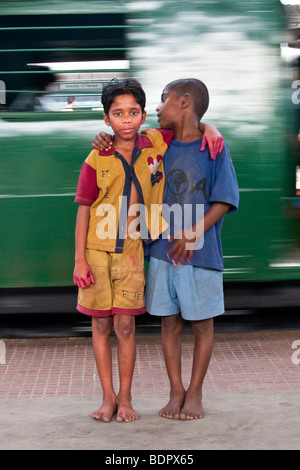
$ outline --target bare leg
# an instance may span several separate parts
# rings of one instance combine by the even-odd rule
[[[202,401],[202,389],[203,383],[211,357],[213,345],[213,318],[201,321],[191,321],[195,335],[194,354],[191,381],[189,387],[186,393],[185,402],[180,414],[180,419],[189,420],[202,418],[203,414]]]
[[[120,383],[120,388],[118,396],[118,402],[117,421],[120,422],[124,421],[129,422],[138,419],[138,415],[134,410],[131,403],[132,398],[131,393],[131,388],[136,356],[135,327],[135,320],[134,316],[126,315],[114,315],[114,327],[116,335],[118,339],[118,359]]]
[[[116,409],[117,401],[116,395],[113,388],[112,373],[112,359],[110,341],[110,337],[112,326],[112,317],[106,317],[102,318],[96,317],[92,317],[92,332],[94,353],[98,372],[103,391],[103,404],[98,410],[92,413],[93,418],[107,422],[111,421],[113,415]]]
[[[172,419],[179,419],[181,410],[185,396],[185,391],[182,383],[181,372],[181,340],[180,336],[182,328],[184,322],[180,314],[164,317],[162,317],[162,344],[165,362],[168,376],[170,383],[170,399],[167,405],[159,413],[161,417]]]

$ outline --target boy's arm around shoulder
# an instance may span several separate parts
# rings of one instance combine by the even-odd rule
[[[203,151],[207,145],[208,145],[212,160],[216,160],[218,154],[222,152],[224,148],[224,139],[222,135],[214,125],[211,125],[200,122],[199,125],[199,129],[203,132],[202,145],[200,150]],[[171,142],[174,138],[174,131],[170,129],[156,128],[143,130],[141,134],[144,134],[149,136],[153,135],[153,131],[159,132],[163,138],[164,142],[169,146]]]
[[[170,129],[156,128],[150,128],[148,129],[144,129],[141,133],[141,135],[147,136],[151,141],[156,139],[159,136],[168,147],[174,138],[174,131]]]
[[[161,135],[165,143],[169,146],[170,142],[174,139],[174,131],[169,129],[153,128],[148,129],[144,129],[140,134],[147,137],[152,141],[159,135]],[[113,140],[113,136],[104,132],[99,132],[94,138],[92,144],[93,149],[98,150],[102,150],[107,151],[112,148]]]
[[[203,134],[201,150],[203,152],[207,144],[208,145],[211,157],[214,161],[216,159],[218,154],[222,152],[224,148],[224,139],[222,135],[214,125],[211,125],[200,122],[198,127]]]
[[[111,135],[104,132],[101,132],[95,136],[92,143],[92,147],[96,150],[102,150],[107,151],[111,149],[112,148],[113,138]]]

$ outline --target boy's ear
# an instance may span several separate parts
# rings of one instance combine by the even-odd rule
[[[141,125],[145,123],[146,118],[147,114],[145,110],[143,113],[143,115]]]
[[[188,107],[191,103],[191,95],[189,93],[185,93],[187,94],[181,96],[181,108],[184,109]]]
[[[110,127],[111,126],[110,123],[108,116],[104,113],[103,115],[105,124]]]

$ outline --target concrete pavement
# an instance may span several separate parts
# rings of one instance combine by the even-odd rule
[[[214,352],[204,386],[204,418],[193,421],[180,421],[161,418],[157,412],[168,402],[168,387],[159,336],[147,335],[137,337],[137,361],[133,386],[133,405],[140,416],[137,421],[129,423],[116,423],[115,418],[108,424],[91,419],[90,414],[101,405],[101,392],[95,368],[90,338],[61,338],[16,340],[3,340],[6,347],[6,363],[0,365],[0,450],[101,450],[108,453],[119,451],[192,451],[195,456],[199,450],[295,450],[300,448],[300,366],[292,346],[300,337],[300,330],[216,334]],[[192,361],[193,337],[184,334],[182,348],[184,381],[188,380]],[[112,339],[114,361],[116,357],[115,343]]]

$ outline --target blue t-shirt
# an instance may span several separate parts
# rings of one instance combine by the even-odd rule
[[[170,224],[170,230],[150,245],[150,256],[171,262],[166,253],[171,249],[171,244],[167,238],[168,233],[175,233],[181,228],[190,227],[206,213],[214,202],[228,203],[232,206],[229,212],[237,211],[239,200],[239,190],[235,172],[227,144],[224,141],[224,150],[218,155],[215,161],[211,158],[208,146],[201,152],[202,139],[189,143],[182,143],[176,140],[172,141],[164,157],[164,164],[166,180],[163,203],[162,215]],[[203,242],[197,245],[201,247],[195,250],[191,261],[191,265],[223,271],[223,257],[221,239],[221,230],[224,218],[222,218],[204,234]]]

